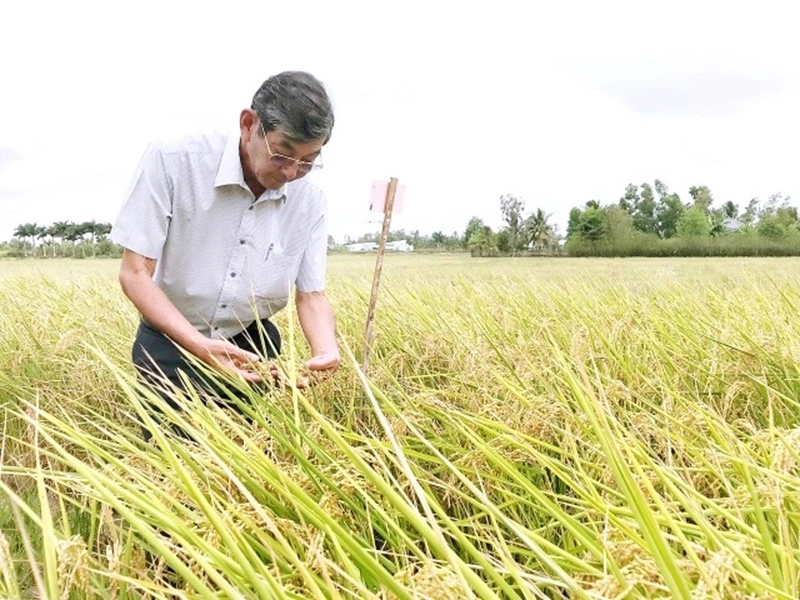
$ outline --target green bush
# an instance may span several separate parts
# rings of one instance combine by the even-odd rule
[[[791,230],[785,236],[778,238],[771,238],[751,233],[733,233],[715,237],[709,236],[691,236],[660,239],[653,235],[635,233],[621,239],[612,240],[604,239],[593,241],[577,238],[568,239],[564,248],[568,255],[578,257],[596,256],[601,257],[614,257],[637,256],[649,257],[692,256],[696,257],[709,256],[800,256],[800,234]]]

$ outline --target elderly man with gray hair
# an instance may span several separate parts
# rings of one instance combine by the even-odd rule
[[[132,351],[134,365],[144,381],[157,387],[164,401],[177,408],[172,395],[163,385],[165,378],[181,389],[185,380],[209,390],[208,380],[186,360],[183,350],[214,369],[231,372],[254,384],[262,381],[264,369],[255,368],[261,357],[273,358],[280,353],[280,334],[269,318],[285,306],[294,288],[298,319],[313,354],[305,364],[309,371],[322,374],[335,372],[340,362],[333,311],[325,293],[327,238],[327,209],[324,195],[306,175],[321,165],[321,149],[330,139],[334,121],[332,105],[323,84],[308,72],[283,72],[267,79],[255,93],[250,107],[240,111],[238,135],[209,134],[150,144],[140,162],[110,238],[124,248],[119,278],[123,290],[142,316]],[[273,365],[269,376],[278,375]],[[151,434],[145,427],[144,435],[147,440]]]

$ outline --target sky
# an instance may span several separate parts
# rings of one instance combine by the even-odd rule
[[[6,4],[0,26],[0,241],[10,239],[17,224],[92,220],[114,222],[139,159],[151,140],[207,131],[237,131],[239,114],[264,79],[282,70],[309,70],[325,83],[337,112],[333,137],[323,152],[325,168],[311,175],[328,196],[331,233],[338,242],[380,229],[380,216],[368,213],[371,182],[395,177],[406,187],[402,211],[392,216],[392,229],[418,230],[424,234],[463,232],[470,218],[477,217],[495,228],[502,226],[500,196],[513,193],[524,201],[526,214],[541,207],[563,234],[570,209],[593,199],[605,204],[617,203],[627,185],[661,180],[687,203],[689,186],[708,185],[718,206],[729,200],[743,207],[754,197],[765,199],[779,191],[800,205],[800,49],[795,2],[771,0],[743,3],[713,0],[654,2],[619,0],[565,2],[410,0],[392,2],[340,0],[292,2],[229,0],[212,3],[164,0],[116,2],[34,0]]]

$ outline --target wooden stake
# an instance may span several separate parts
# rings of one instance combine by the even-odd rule
[[[362,366],[362,371],[366,374],[368,370],[370,361],[370,350],[373,333],[373,323],[381,273],[386,244],[389,233],[391,219],[393,207],[398,180],[390,177],[384,209],[384,217],[373,279],[372,288],[366,324],[365,337]]]

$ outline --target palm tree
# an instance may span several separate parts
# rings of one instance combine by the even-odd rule
[[[48,228],[48,234],[50,237],[51,244],[52,258],[56,258],[57,254],[57,248],[56,239],[58,236],[58,231],[55,224],[51,224]]]
[[[93,219],[93,220],[81,223],[79,227],[81,231],[82,235],[89,233],[90,235],[90,240],[92,248],[92,257],[96,257],[96,242],[97,228],[99,224]]]
[[[722,208],[724,212],[724,216],[729,218],[734,219],[738,217],[739,207],[730,200],[723,204]]]
[[[469,239],[469,247],[473,255],[477,252],[480,257],[484,256],[484,251],[488,251],[494,248],[494,234],[489,226],[484,226],[483,228],[476,231]]]
[[[40,231],[40,227],[35,223],[26,223],[24,224],[18,225],[14,232],[14,236],[19,238],[23,241],[24,255],[28,256],[27,243],[26,243],[30,238],[30,245],[33,250],[34,257],[36,253],[36,238]]]
[[[97,223],[95,231],[96,238],[98,245],[106,240],[112,229],[112,224],[105,222]]]
[[[548,222],[550,215],[546,214],[540,207],[526,219],[525,226],[526,237],[529,245],[534,250],[542,250],[547,247],[553,235],[553,228]]]
[[[23,247],[24,255],[27,256],[27,245],[24,243],[28,236],[28,224],[19,224],[15,229],[13,235],[21,240]]]
[[[59,246],[62,252],[62,256],[67,256],[64,247],[64,242],[67,236],[71,223],[67,221],[58,221],[53,223],[51,227],[53,237],[59,239]],[[55,255],[55,249],[54,251],[54,257]]]
[[[77,224],[73,222],[69,222],[65,238],[71,242],[72,250],[72,257],[75,258],[77,254],[76,243],[78,240],[82,240],[85,232],[83,230],[81,224]],[[81,248],[85,258],[85,251],[82,245]]]
[[[40,240],[39,246],[42,248],[42,258],[46,257],[46,248],[44,238],[47,236],[48,228],[44,226],[36,226],[35,231],[36,239]]]
[[[35,258],[37,249],[37,242],[38,236],[41,230],[41,226],[35,223],[29,223],[28,226],[28,236],[29,236],[32,248],[32,254]]]
[[[96,231],[97,239],[99,242],[105,240],[107,235],[111,233],[112,227],[112,223],[102,222],[97,224]]]

